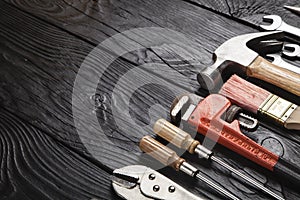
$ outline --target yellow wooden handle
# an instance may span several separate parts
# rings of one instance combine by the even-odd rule
[[[154,132],[161,137],[178,147],[189,151],[190,153],[194,153],[196,148],[200,143],[192,138],[191,135],[179,128],[175,126],[169,122],[164,119],[158,119],[154,125]]]
[[[283,89],[299,96],[300,96],[300,75],[296,73],[273,64],[263,58],[259,56],[247,67],[247,76],[257,78],[264,81],[268,82],[279,87]]]
[[[177,155],[176,152],[167,147],[149,136],[146,136],[142,138],[139,145],[141,150],[149,155],[159,161],[164,165],[173,167],[175,170],[179,171],[180,167],[185,160]]]

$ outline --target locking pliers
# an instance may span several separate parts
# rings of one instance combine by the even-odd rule
[[[191,200],[202,200],[202,199],[189,192],[185,189],[161,174],[154,170],[148,167],[140,165],[131,165],[118,169],[114,170],[113,174],[112,183],[114,189],[119,196],[125,199],[132,200],[153,200],[157,199],[166,200],[182,200],[186,199]]]

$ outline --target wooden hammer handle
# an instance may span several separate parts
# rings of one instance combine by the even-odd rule
[[[296,73],[273,64],[263,58],[259,56],[247,67],[247,76],[257,78],[264,81],[268,82],[279,87],[299,96],[300,96],[300,75]]]
[[[180,169],[180,167],[185,160],[177,155],[176,152],[167,147],[149,136],[146,136],[141,139],[139,146],[141,150],[149,155],[159,161],[164,165],[173,167],[175,170],[179,171]]]
[[[164,119],[158,119],[154,125],[154,132],[161,137],[171,143],[178,147],[189,151],[189,153],[193,154],[195,152],[195,148],[200,144],[200,142],[195,140],[191,137],[191,135],[177,127],[172,124]]]

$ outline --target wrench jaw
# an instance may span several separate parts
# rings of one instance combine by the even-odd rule
[[[272,63],[278,66],[280,66],[280,64],[282,61],[282,59],[280,55],[276,54],[267,54],[266,57],[267,59],[271,60]]]
[[[268,15],[263,17],[263,22],[268,22],[272,24],[266,25],[260,25],[260,29],[261,28],[265,30],[270,31],[278,30],[278,29],[281,25],[283,21],[281,17],[276,15]]]
[[[199,101],[200,103],[204,98],[197,95],[195,94],[189,93],[180,96],[176,98],[175,99],[172,104],[171,106],[170,113],[172,123],[176,125],[177,126],[187,123],[187,118],[188,114],[187,111],[189,111],[190,112],[192,108],[194,108],[198,105]]]
[[[284,44],[284,48],[283,55],[288,57],[291,58],[300,57],[300,46],[295,44],[286,44],[285,46]]]

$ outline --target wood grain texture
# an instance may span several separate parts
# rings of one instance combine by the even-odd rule
[[[71,111],[72,106],[71,103],[73,84],[78,69],[82,61],[86,55],[93,47],[53,27],[34,19],[26,14],[24,15],[16,10],[9,10],[6,6],[1,6],[2,22],[1,36],[2,50],[1,62],[3,67],[1,67],[1,100],[1,105],[9,109],[23,118],[32,124],[44,130],[56,139],[81,152],[87,154],[86,149],[81,142],[74,126]],[[126,165],[132,160],[136,160],[133,157],[124,163],[124,159],[108,159],[109,157],[102,156],[102,159],[115,164],[114,168]],[[120,154],[126,157],[134,154],[125,153],[120,150]],[[22,23],[22,26],[14,26],[12,24]],[[108,145],[109,149],[101,148],[104,151],[111,151]],[[127,65],[116,63],[117,66]],[[118,153],[118,147],[113,151]],[[117,129],[112,130],[117,134]],[[9,27],[14,27],[12,31]],[[34,39],[27,38],[32,36]],[[95,106],[92,102],[90,105]],[[109,136],[111,132],[107,132]]]
[[[24,200],[43,199],[68,199],[72,200],[77,199],[79,200],[95,198],[102,199],[119,199],[113,192],[110,183],[110,174],[106,172],[67,148],[57,142],[42,132],[24,122],[2,108],[0,110],[0,151],[1,159],[0,161],[1,169],[0,199],[20,199]]]
[[[178,85],[191,84],[191,91],[196,91],[197,85],[195,77],[198,67],[202,67],[210,64],[212,51],[223,42],[233,36],[255,30],[232,20],[198,7],[181,1],[117,1],[112,4],[98,1],[80,1],[65,3],[61,1],[50,2],[38,1],[32,2],[22,1],[10,1],[10,4],[0,2],[1,16],[1,45],[2,51],[1,62],[4,67],[1,69],[1,105],[20,116],[67,146],[76,149],[81,153],[86,153],[86,149],[81,143],[74,126],[71,110],[71,97],[74,80],[80,65],[88,53],[100,42],[113,34],[135,27],[157,26],[170,28],[187,34],[195,43],[200,53],[197,58],[189,56],[179,59],[174,51],[178,51],[178,47],[170,47],[163,44],[159,44],[152,48],[140,50],[124,56],[128,60],[120,59],[115,61],[100,79],[97,93],[89,93],[86,104],[96,112],[101,128],[112,143],[101,146],[89,134],[89,130],[94,130],[95,124],[83,124],[82,129],[86,131],[86,141],[90,141],[94,153],[104,166],[115,168],[134,163],[153,164],[153,160],[146,157],[144,161],[137,144],[142,136],[149,134],[153,121],[160,117],[166,117],[169,106],[175,96],[174,91],[180,91],[184,89]],[[291,199],[299,199],[299,194],[284,183],[280,186],[278,178],[274,178],[272,174],[260,168],[246,160],[221,147],[217,146],[217,154],[237,167]],[[269,130],[260,127],[258,131],[249,134],[254,140],[267,146],[272,150],[280,153],[285,157],[298,164],[299,140],[299,135],[282,132],[282,137]],[[221,184],[244,199],[266,199],[265,195],[255,189],[247,187],[227,174],[217,166],[210,169],[207,164],[200,165],[198,159],[188,155],[183,156]],[[167,169],[164,173],[201,196],[205,196],[214,199],[218,198],[208,187]],[[130,97],[130,111],[121,117],[112,115],[112,104],[115,99],[125,99]],[[113,91],[120,78],[130,70],[137,67],[137,64],[147,64],[142,71],[134,76],[125,80],[117,95],[113,95]],[[128,92],[132,87],[133,78],[137,79],[144,84],[130,96]],[[85,79],[89,81],[89,76],[100,69],[95,60],[91,60],[90,73],[85,74]],[[121,113],[125,106],[119,100],[119,104],[115,104],[115,109]],[[162,83],[167,87],[154,83],[146,84],[149,77]],[[176,72],[181,73],[191,81],[181,80]],[[130,117],[139,126],[133,126],[127,121]],[[190,67],[186,60],[194,62],[196,67]],[[211,33],[211,27],[215,27],[215,31]],[[107,53],[99,56],[111,56]],[[115,118],[120,119],[118,125]],[[162,74],[166,76],[157,76]]]
[[[237,1],[231,0],[224,0],[220,1],[216,0],[211,1],[195,0],[187,0],[187,2],[195,3],[200,6],[211,10],[217,12],[224,14],[224,15],[234,19],[243,21],[245,23],[251,24],[257,27],[261,24],[263,15],[268,15],[275,14],[280,16],[288,23],[294,26],[300,27],[299,20],[294,20],[298,16],[283,7],[285,5],[297,5],[298,1],[296,0],[285,1],[283,0],[273,0],[266,2],[262,1],[248,0]]]

